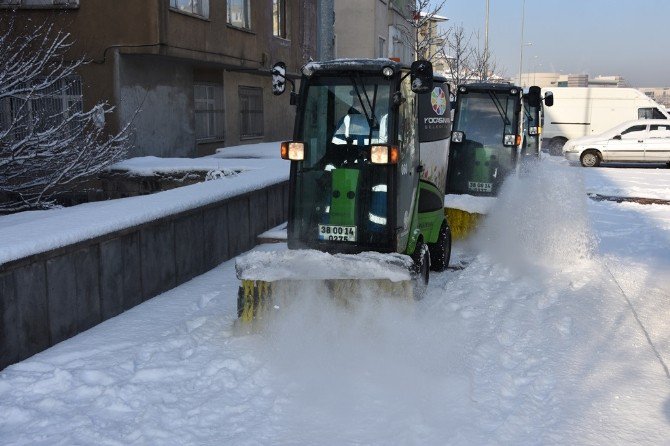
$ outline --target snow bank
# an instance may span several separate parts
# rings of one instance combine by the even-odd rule
[[[122,171],[132,175],[151,176],[157,174],[179,173],[186,172],[201,172],[220,171],[226,174],[233,174],[235,171],[226,166],[231,163],[221,159],[209,157],[197,158],[161,158],[153,156],[133,158],[117,163],[110,167],[110,171]]]

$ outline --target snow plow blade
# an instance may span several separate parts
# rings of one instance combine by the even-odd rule
[[[487,197],[456,194],[447,194],[444,202],[445,210],[445,215],[450,227],[453,240],[460,240],[468,238],[477,228],[494,205],[496,201],[496,197]]]
[[[477,227],[479,222],[483,217],[485,215],[478,213],[465,211],[460,209],[452,208],[445,208],[445,214],[450,227],[453,240],[459,240],[466,239]]]
[[[319,298],[331,298],[346,305],[351,298],[357,298],[366,295],[381,295],[409,299],[414,299],[414,282],[411,257],[399,254],[384,254],[369,252],[354,255],[342,254],[332,254],[311,250],[264,251],[252,252],[237,259],[236,266],[237,277],[242,281],[238,291],[237,310],[238,321],[244,324],[251,323],[285,307],[294,296],[306,294],[315,295]]]

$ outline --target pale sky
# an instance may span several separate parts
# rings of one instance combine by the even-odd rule
[[[526,0],[524,42],[533,44],[524,46],[524,72],[541,71],[561,72],[567,74],[589,74],[591,78],[601,75],[622,75],[632,87],[670,87],[670,0]],[[521,34],[521,16],[523,0],[490,0],[490,18],[489,41],[492,54],[506,76],[517,76],[519,69]],[[486,0],[448,0],[439,14],[450,17],[446,25],[462,24],[468,31],[480,31],[483,46]]]

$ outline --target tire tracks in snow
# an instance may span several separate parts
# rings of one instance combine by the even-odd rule
[[[612,272],[608,264],[603,260],[603,265],[624,298],[634,317],[637,323],[644,335],[649,345],[664,371],[667,378],[670,379],[670,369],[662,357],[640,317],[633,304]]]

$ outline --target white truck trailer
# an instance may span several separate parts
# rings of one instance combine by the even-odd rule
[[[562,148],[567,140],[589,135],[597,135],[625,121],[637,119],[670,119],[666,109],[637,89],[629,88],[591,88],[569,87],[556,87],[545,89],[552,91],[554,96],[554,106],[545,110],[545,119],[543,131],[543,149],[554,155],[562,155]]]

